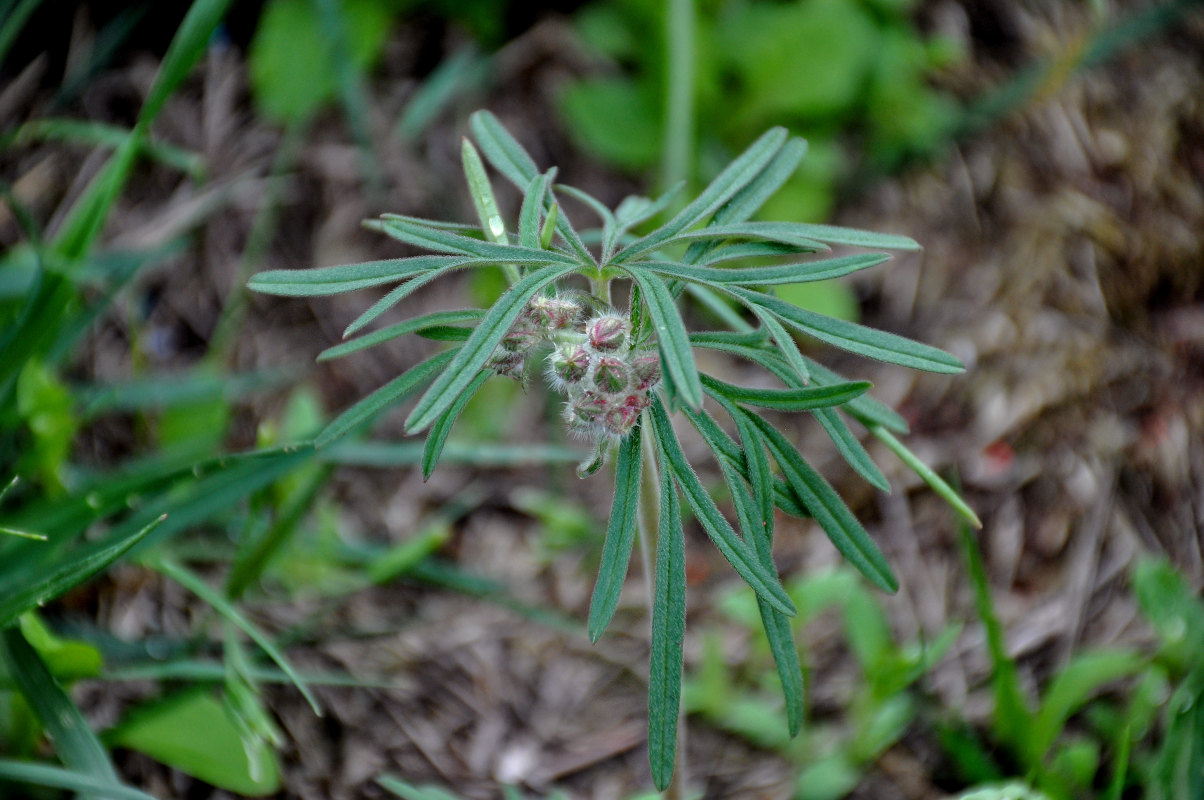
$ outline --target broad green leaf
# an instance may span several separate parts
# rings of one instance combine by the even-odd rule
[[[701,194],[665,225],[620,251],[615,258],[617,262],[623,260],[631,255],[653,249],[683,231],[702,221],[705,217],[714,212],[741,189],[753,181],[781,148],[787,136],[784,128],[773,128],[765,133],[721,172]]]
[[[887,254],[863,254],[838,258],[761,267],[739,268],[722,268],[691,266],[670,262],[633,262],[632,266],[637,266],[676,278],[713,284],[762,285],[788,284],[826,280],[878,265],[890,259]]]
[[[101,783],[117,784],[117,776],[107,753],[78,708],[51,673],[37,652],[25,638],[19,627],[13,626],[0,632],[0,658],[5,664],[9,676],[52,740],[57,754],[68,767]]]
[[[247,286],[254,291],[283,296],[322,296],[352,291],[405,280],[432,270],[475,263],[491,263],[479,258],[463,256],[418,256],[412,257],[308,269],[264,271],[253,276]]]
[[[814,313],[769,296],[738,287],[727,287],[728,291],[749,305],[759,305],[775,315],[783,322],[812,337],[857,354],[887,362],[922,370],[948,374],[964,371],[964,365],[955,357],[936,348],[885,332]]]
[[[598,575],[591,598],[588,627],[591,642],[598,641],[614,614],[627,573],[636,530],[641,468],[641,425],[637,425],[620,444],[616,467],[615,490]]]
[[[730,384],[707,375],[702,375],[702,383],[708,390],[735,402],[784,411],[799,411],[838,406],[862,394],[873,385],[863,381],[795,389],[757,389]]]
[[[898,589],[897,580],[881,551],[843,501],[822,476],[810,467],[783,435],[758,415],[750,414],[750,419],[757,425],[780,467],[787,482],[845,558],[872,583],[885,591],[893,593]]]
[[[315,445],[321,448],[357,428],[383,411],[402,401],[417,390],[453,360],[459,350],[451,349],[435,356],[411,368],[353,405],[330,423],[315,440]]]
[[[424,481],[429,479],[438,460],[451,430],[460,414],[482,385],[493,373],[487,370],[482,370],[431,427],[424,446],[424,452],[421,466]]]
[[[56,558],[52,566],[42,566],[25,572],[7,585],[4,593],[0,598],[0,629],[12,626],[22,614],[85,582],[117,560],[161,523],[164,518],[160,517],[136,531],[124,534],[118,531],[102,540]]]
[[[663,456],[662,465],[672,470],[697,518],[722,554],[752,588],[778,610],[792,617],[796,613],[793,603],[785,592],[773,571],[765,568],[757,558],[750,545],[740,540],[728,521],[723,517],[686,460],[660,398],[654,398],[651,409],[659,449]]]
[[[527,275],[509,289],[488,312],[445,370],[420,399],[406,421],[407,432],[415,433],[428,427],[455,401],[455,397],[475,378],[531,298],[546,285],[578,269],[578,264],[551,264]]]
[[[670,375],[682,400],[692,408],[700,407],[702,400],[702,389],[692,353],[690,349],[689,336],[672,296],[662,280],[641,269],[627,267],[628,271],[640,287],[642,296],[647,306],[660,350],[664,371]]]
[[[109,745],[129,748],[145,754],[166,765],[220,788],[245,796],[261,796],[278,792],[281,784],[279,764],[271,748],[246,749],[227,711],[208,689],[200,688],[183,692],[134,710],[113,729],[104,734]]]
[[[86,773],[35,762],[0,759],[0,780],[14,782],[78,792],[81,797],[102,797],[106,800],[159,800],[153,796],[127,786],[98,779]]]
[[[889,482],[871,458],[868,453],[840,416],[834,409],[815,409],[814,417],[824,429],[841,455],[852,468],[872,485],[884,492],[890,493],[891,489]]]
[[[964,519],[976,528],[981,528],[982,524],[976,514],[955,490],[912,452],[889,431],[880,425],[872,425],[869,431],[880,440],[956,511]]]
[[[219,592],[208,586],[204,580],[182,566],[167,558],[157,558],[151,562],[150,566],[201,599],[250,638],[289,678],[291,682],[306,700],[315,714],[321,716],[323,712],[317,700],[303,680],[283,654],[261,630]]]
[[[466,310],[434,312],[398,323],[329,348],[318,355],[317,360],[324,361],[344,356],[410,333],[426,336],[449,327],[456,327],[464,323],[476,323],[485,315],[483,310],[470,309]]]
[[[683,648],[686,613],[685,591],[686,583],[684,537],[678,497],[670,470],[664,468],[660,484],[660,506],[650,653],[649,692],[649,758],[653,780],[658,790],[665,790],[671,781],[674,768],[683,664]]]

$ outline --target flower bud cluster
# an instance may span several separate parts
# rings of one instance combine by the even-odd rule
[[[520,380],[524,377],[527,359],[540,344],[549,343],[554,347],[548,361],[547,377],[555,388],[568,398],[563,417],[571,431],[593,440],[624,435],[633,427],[640,414],[650,403],[649,393],[660,380],[660,362],[656,349],[634,346],[630,322],[623,316],[611,311],[587,318],[582,304],[573,296],[537,296],[524,309],[493,354],[488,365],[495,373]]]
[[[592,439],[622,436],[633,427],[640,414],[650,403],[649,392],[660,379],[659,357],[655,350],[633,346],[629,321],[616,313],[599,314],[587,321],[584,328],[584,341],[560,343],[549,360],[549,373],[553,383],[569,397],[563,414],[570,430]]]

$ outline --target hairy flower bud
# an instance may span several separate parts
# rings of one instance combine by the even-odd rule
[[[490,358],[487,364],[488,368],[499,375],[522,381],[524,373],[526,360],[525,354],[518,352],[513,352],[499,346]]]
[[[546,331],[567,330],[573,328],[579,323],[583,310],[580,304],[574,299],[567,297],[558,297],[538,296],[531,300],[525,312],[528,318],[536,325]]]
[[[610,408],[611,404],[605,397],[594,392],[588,391],[573,399],[568,408],[573,421],[581,423],[592,423],[604,417]]]
[[[627,321],[621,317],[613,315],[601,315],[590,320],[586,328],[587,341],[596,351],[611,353],[619,351],[626,345],[629,333],[629,326]]]
[[[584,379],[588,371],[590,362],[590,354],[581,346],[562,346],[554,351],[549,361],[552,374],[555,379],[567,386],[578,384]]]
[[[629,386],[629,371],[623,360],[615,357],[608,356],[599,358],[594,368],[593,381],[596,388],[600,391],[611,394],[622,392]]]
[[[660,380],[661,376],[660,359],[657,352],[650,350],[634,354],[630,361],[631,369],[635,379],[635,388],[646,391],[656,385]]]

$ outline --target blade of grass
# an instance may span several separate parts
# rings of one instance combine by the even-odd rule
[[[46,764],[5,759],[0,759],[0,779],[4,780],[77,792],[90,797],[102,796],[108,800],[157,800],[154,796],[120,784],[101,781],[87,774]]]
[[[322,709],[302,678],[294,669],[291,664],[265,634],[234,606],[219,592],[211,588],[200,577],[168,558],[159,557],[150,561],[149,566],[189,591],[208,604],[223,617],[241,630],[283,671],[309,704],[315,715],[322,716]]]

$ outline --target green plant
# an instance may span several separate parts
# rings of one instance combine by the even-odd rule
[[[342,356],[411,332],[453,345],[413,367],[343,412],[314,441],[321,449],[425,388],[405,421],[409,433],[427,432],[421,468],[429,476],[463,407],[492,375],[523,379],[542,373],[565,398],[564,424],[592,447],[577,473],[586,478],[615,454],[615,495],[588,620],[591,639],[600,638],[615,610],[638,529],[644,547],[655,549],[648,749],[657,788],[670,784],[676,747],[685,616],[684,538],[681,495],[718,549],[756,593],[759,611],[781,674],[789,730],[797,733],[802,717],[802,680],[789,623],[796,606],[780,584],[770,555],[774,510],[815,518],[839,550],[875,587],[893,592],[898,584],[882,553],[832,487],[759,409],[812,412],[852,467],[884,491],[889,486],[841,415],[860,421],[916,467],[915,459],[890,433],[908,429],[901,417],[865,394],[870,383],[845,380],[802,354],[793,337],[796,332],[874,359],[940,373],[961,372],[957,359],[933,347],[791,306],[763,289],[780,284],[831,277],[880,264],[889,256],[877,253],[798,259],[830,252],[830,245],[910,250],[918,246],[906,237],[802,223],[750,222],[749,218],[798,166],[805,144],[776,128],[763,135],[675,216],[642,236],[632,232],[673,203],[675,191],[653,200],[629,197],[613,212],[582,191],[554,183],[555,169],[541,173],[527,152],[487,111],[472,116],[471,129],[489,164],[524,193],[515,238],[508,232],[478,150],[465,138],[462,158],[480,225],[464,225],[388,214],[366,226],[436,254],[329,267],[259,273],[249,285],[260,292],[305,298],[393,284],[393,288],[348,326],[346,335],[355,335],[412,292],[456,270],[500,267],[510,286],[489,309],[435,312],[355,336],[321,357]],[[688,462],[670,418],[679,409],[711,448],[736,506],[737,526],[726,520]],[[785,386],[777,390],[738,386],[699,371],[693,355],[694,346],[728,352],[760,366]],[[760,323],[757,329],[730,308],[724,313],[732,331],[688,331],[677,303],[685,291],[720,310],[733,300]],[[560,205],[570,197],[597,214],[601,227],[579,232]],[[704,407],[705,398],[724,410],[736,429],[734,439]],[[931,471],[920,472],[972,520],[974,515]],[[792,259],[768,266],[740,266],[742,260],[767,256]],[[628,289],[625,309],[615,309],[616,280]],[[588,291],[565,285],[584,278]]]

